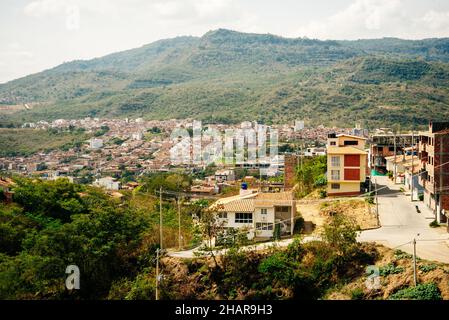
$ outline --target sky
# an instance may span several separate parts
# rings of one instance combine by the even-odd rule
[[[200,36],[210,30],[224,28],[245,32],[268,33],[289,37],[304,37],[322,39],[358,39],[392,37],[415,39],[438,37],[449,37],[449,0],[443,0],[291,0],[21,0],[0,0],[0,84],[5,82],[77,59],[88,59],[141,46],[157,40],[184,35]]]

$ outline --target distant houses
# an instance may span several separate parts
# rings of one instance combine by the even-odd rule
[[[96,186],[104,188],[108,190],[120,190],[121,186],[121,183],[115,179],[111,177],[106,177],[97,179],[96,180],[93,184]]]
[[[4,177],[0,177],[0,189],[2,196],[2,198],[0,198],[0,202],[3,201],[6,203],[12,203],[13,199],[13,192],[11,191],[11,187],[15,184],[12,180],[12,179]]]
[[[93,149],[101,149],[103,146],[103,140],[101,139],[93,138],[89,140],[90,148]]]
[[[309,157],[321,156],[325,156],[326,154],[326,148],[312,147],[311,148],[307,148],[304,153],[304,156]]]
[[[223,169],[221,170],[217,170],[215,173],[215,180],[217,183],[230,182],[234,182],[235,180],[235,174],[234,170],[230,169]]]

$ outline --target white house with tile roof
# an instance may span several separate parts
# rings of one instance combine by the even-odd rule
[[[281,236],[293,235],[294,225],[294,218],[296,214],[296,207],[294,198],[291,192],[270,193],[252,192],[251,191],[236,196],[220,199],[212,206],[217,206],[219,219],[223,222],[225,228],[234,228],[238,229],[245,228],[249,230],[248,234],[248,238],[270,238],[274,236],[275,224],[279,224],[281,229]]]

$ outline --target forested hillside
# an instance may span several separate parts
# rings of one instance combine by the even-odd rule
[[[329,125],[353,125],[355,121],[365,121],[368,126],[389,125],[393,122],[408,125],[426,123],[429,118],[440,119],[449,117],[449,39],[432,39],[413,41],[390,38],[374,40],[344,41],[323,41],[299,38],[289,39],[272,35],[248,34],[220,29],[209,32],[202,37],[181,37],[160,41],[138,48],[87,61],[73,61],[49,70],[0,85],[0,124],[61,118],[78,118],[87,116],[118,117],[130,116],[159,119],[193,117],[208,121],[235,122],[245,119],[271,123],[287,122],[295,118],[304,118],[310,125],[322,123]],[[32,108],[17,108],[26,103]]]

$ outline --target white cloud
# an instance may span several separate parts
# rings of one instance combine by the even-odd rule
[[[63,0],[35,0],[25,6],[24,11],[25,14],[32,17],[42,17],[62,14],[69,8],[75,6],[90,12],[108,15],[115,15],[119,13],[121,15],[132,12],[139,15],[145,14],[154,17],[166,18],[167,17],[175,18],[190,19],[222,15],[227,13],[231,9],[236,9],[237,0],[139,0]],[[238,13],[237,9],[232,12]]]
[[[449,12],[437,12],[433,10],[429,10],[422,18],[418,19],[418,24],[427,26],[425,30],[428,30],[426,37],[449,37]]]
[[[32,17],[42,17],[46,16],[60,13],[64,11],[67,5],[66,1],[54,0],[38,0],[32,2],[25,6],[24,11],[25,14]]]
[[[439,13],[432,11],[425,13],[421,16],[417,16],[408,11],[407,4],[402,0],[355,0],[348,7],[325,19],[313,21],[299,28],[296,35],[322,39],[349,39],[372,38],[388,37],[388,36],[414,39],[419,38],[435,36],[449,36],[449,12],[445,13]]]
[[[43,18],[48,17],[65,19],[67,30],[78,30],[80,19],[95,21],[99,24],[103,21],[112,19],[119,23],[126,21],[136,24],[138,22],[145,26],[160,27],[166,25],[171,28],[186,25],[186,31],[195,27],[208,30],[205,26],[218,27],[233,25],[237,27],[244,25],[250,19],[251,15],[241,9],[238,0],[94,0],[34,0],[24,7],[25,15],[35,18]],[[79,23],[73,23],[75,19]]]
[[[5,46],[5,50],[0,51],[0,83],[4,82],[11,79],[13,77],[18,77],[23,75],[29,73],[29,70],[33,68],[35,61],[35,54],[27,49],[22,47],[19,43],[13,42],[15,43],[10,43]],[[35,71],[40,70],[35,68]]]

